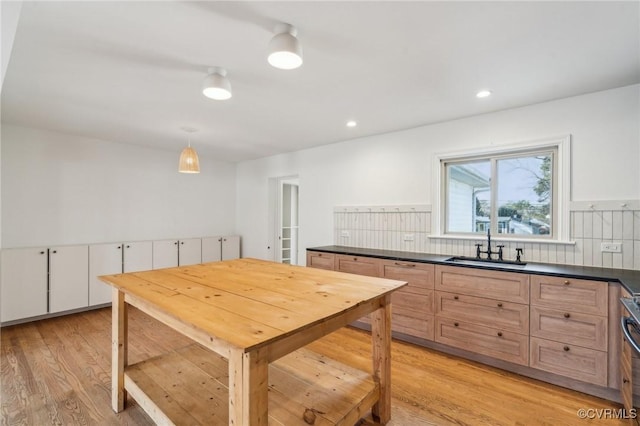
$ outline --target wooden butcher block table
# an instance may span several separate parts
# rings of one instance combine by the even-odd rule
[[[128,392],[157,424],[250,425],[352,425],[370,409],[384,425],[390,418],[390,294],[405,282],[288,265],[253,259],[240,259],[191,266],[99,277],[113,287],[112,322],[112,404],[115,412],[123,411]],[[372,345],[373,375],[356,370],[303,348],[307,344],[372,312]],[[127,305],[134,306],[195,341],[193,345],[132,365],[127,365]]]

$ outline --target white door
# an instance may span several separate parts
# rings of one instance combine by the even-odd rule
[[[222,260],[222,255],[221,251],[222,247],[222,237],[206,237],[202,239],[202,263],[218,261]]]
[[[192,238],[188,239],[184,239],[179,241],[179,254],[178,258],[180,266],[198,264],[202,263],[202,240],[199,238]]]
[[[29,249],[8,249],[2,250],[1,262],[0,293],[1,318],[2,322],[42,315],[47,313],[47,248],[31,248]]]
[[[98,244],[89,246],[89,305],[92,306],[111,302],[112,298],[111,291],[112,287],[99,280],[98,276],[105,275],[109,275],[122,273],[123,253],[123,245],[119,243],[110,243],[108,244]]]
[[[49,249],[49,302],[50,300],[49,312],[54,313],[88,306],[89,292],[88,267],[89,263],[88,256],[88,245],[80,246],[53,247]]]
[[[221,257],[222,260],[229,260],[236,259],[240,257],[240,236],[227,236],[222,238]]]
[[[153,269],[153,245],[151,241],[144,241],[140,242],[130,242],[124,243],[123,266],[123,271],[124,273],[144,271]]]
[[[160,240],[158,241],[153,241],[153,269],[159,269],[173,267],[178,267],[178,240]]]

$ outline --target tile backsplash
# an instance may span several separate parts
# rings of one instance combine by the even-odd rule
[[[580,203],[590,207],[573,209],[570,213],[570,239],[574,244],[503,241],[497,236],[491,240],[504,245],[505,259],[515,259],[515,247],[522,247],[524,251],[523,257],[525,261],[640,270],[640,208],[634,203],[627,207],[611,208],[615,203],[600,203],[603,207]],[[335,207],[334,212],[334,244],[347,246],[449,255],[474,256],[476,239],[429,238],[431,231],[431,212],[429,206],[360,206],[356,207]],[[613,242],[622,244],[621,253],[603,253],[600,246],[604,242]]]

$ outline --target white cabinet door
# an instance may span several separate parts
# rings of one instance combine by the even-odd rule
[[[88,306],[89,281],[88,278],[88,245],[82,246],[75,246],[53,247],[49,249],[49,312],[54,313]]]
[[[92,306],[111,302],[112,298],[111,293],[111,286],[100,281],[97,277],[103,275],[109,275],[122,273],[122,244],[118,243],[111,243],[107,244],[98,244],[89,246],[89,305]]]
[[[153,241],[153,269],[157,269],[173,267],[178,267],[178,240],[160,240],[158,241]]]
[[[151,241],[143,241],[141,242],[132,242],[124,243],[123,270],[124,273],[144,271],[153,269],[153,245]]]
[[[220,261],[222,257],[221,250],[222,237],[206,237],[202,239],[202,263],[212,262],[216,261]]]
[[[179,265],[182,266],[187,265],[198,264],[202,263],[202,240],[199,238],[192,238],[188,239],[184,239],[179,241]]]
[[[30,248],[28,249],[6,249],[2,251],[1,261],[0,294],[0,305],[2,322],[42,315],[47,313],[47,248]]]
[[[236,259],[240,257],[240,236],[227,236],[222,238],[222,249],[221,260],[229,260]]]

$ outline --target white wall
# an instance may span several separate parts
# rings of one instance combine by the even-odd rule
[[[572,200],[636,200],[640,198],[640,84],[627,87],[498,112],[381,135],[363,138],[238,164],[237,187],[237,230],[244,236],[243,255],[271,259],[268,247],[268,177],[295,175],[300,176],[300,242],[302,253],[308,247],[334,243],[333,208],[340,205],[432,204],[431,169],[434,154],[513,143],[566,134],[572,134]]]
[[[235,180],[236,166],[200,157],[202,173],[191,175],[177,173],[180,142],[178,140],[175,153],[110,142],[90,139],[42,130],[3,125],[1,137],[2,248],[47,245],[194,237],[235,233]]]

